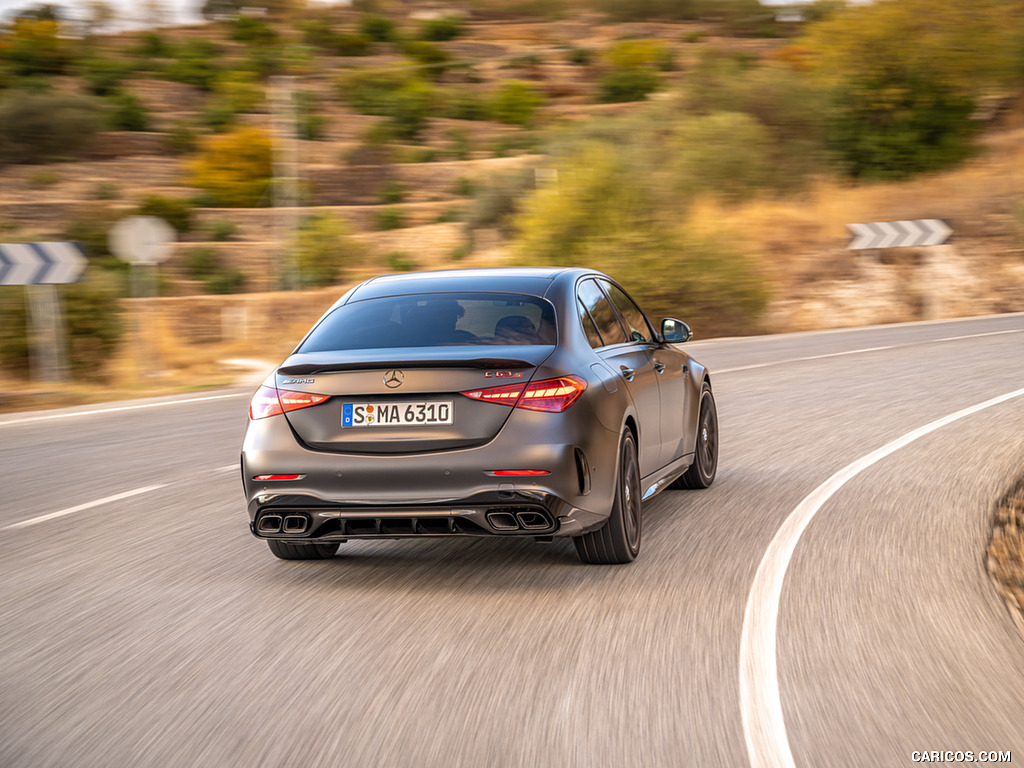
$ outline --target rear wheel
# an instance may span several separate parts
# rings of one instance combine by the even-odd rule
[[[272,553],[278,558],[288,560],[313,560],[328,559],[334,556],[338,548],[338,543],[316,543],[312,544],[294,543],[270,539],[266,541]]]
[[[717,470],[719,435],[716,404],[709,384],[705,382],[702,387],[696,439],[694,460],[687,471],[668,487],[676,489],[701,489],[709,487],[714,481]]]
[[[582,562],[590,564],[621,564],[631,562],[639,552],[642,529],[642,509],[639,468],[635,440],[631,432],[626,431],[620,441],[618,470],[613,507],[610,515],[604,526],[598,530],[573,538],[577,552]]]

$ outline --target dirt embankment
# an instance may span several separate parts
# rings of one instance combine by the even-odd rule
[[[989,544],[987,563],[989,573],[995,582],[999,590],[1011,605],[1015,605],[1020,611],[1024,613],[1024,477],[1022,477],[997,504],[992,537]]]

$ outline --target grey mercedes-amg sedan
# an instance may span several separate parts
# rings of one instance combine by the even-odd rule
[[[458,270],[383,276],[364,281],[337,301],[253,396],[240,460],[252,533],[282,559],[327,559],[348,539],[438,536],[530,536],[542,541],[571,536],[583,562],[603,564],[632,562],[641,548],[642,502],[665,488],[706,488],[715,478],[718,454],[717,412],[708,371],[678,346],[691,338],[690,329],[678,319],[663,319],[657,329],[614,279],[587,269],[512,268]]]

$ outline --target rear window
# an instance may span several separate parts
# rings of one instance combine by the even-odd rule
[[[478,293],[445,293],[382,297],[348,303],[335,309],[310,334],[297,351],[302,352],[408,347],[511,345],[554,345],[556,340],[554,310],[549,302],[538,297],[514,294]]]

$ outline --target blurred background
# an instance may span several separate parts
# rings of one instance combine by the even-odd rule
[[[280,358],[349,284],[383,272],[512,264],[590,265],[622,281],[652,316],[680,316],[700,338],[827,328],[1024,310],[1024,8],[1022,0],[761,3],[756,0],[486,0],[451,2],[252,0],[68,0],[62,3],[3,2],[0,26],[0,243],[78,242],[88,263],[80,279],[38,294],[39,286],[0,283],[0,409],[232,384],[241,370]],[[849,224],[941,218],[954,230],[949,245],[850,251]],[[172,226],[174,244],[158,264],[130,264],[112,250],[109,233],[121,219],[157,216]]]

